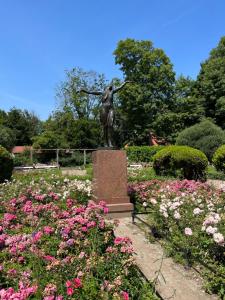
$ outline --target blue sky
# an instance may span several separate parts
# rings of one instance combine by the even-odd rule
[[[116,76],[122,78],[122,74],[114,62],[113,52],[119,40],[127,38],[132,38],[140,40],[145,39],[151,40],[155,47],[162,48],[172,61],[177,75],[183,74],[196,78],[200,68],[200,63],[207,58],[210,50],[217,45],[221,36],[225,35],[225,0],[116,0],[112,1],[104,0],[0,0],[0,109],[9,110],[12,106],[33,111],[43,120],[56,108],[57,102],[55,98],[56,87],[65,77],[65,70],[78,66],[86,70],[94,70],[100,73],[104,73],[109,80]]]

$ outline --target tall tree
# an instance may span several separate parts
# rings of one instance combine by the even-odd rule
[[[0,109],[0,125],[4,125],[3,126],[7,124],[7,117],[8,119],[7,113],[3,110]]]
[[[120,64],[120,69],[122,70],[126,80],[131,80],[133,83],[120,92],[120,98],[121,104],[120,106],[124,121],[124,135],[127,141],[132,141],[133,143],[140,144],[148,143],[148,132],[152,127],[153,122],[156,120],[157,116],[163,113],[168,106],[169,108],[172,104],[174,88],[175,76],[171,62],[162,49],[154,48],[151,41],[140,41],[132,39],[127,39],[119,42],[115,51],[114,52],[116,64]]]
[[[84,71],[83,69],[76,67],[71,70],[66,72],[66,77],[65,81],[61,82],[57,90],[57,97],[61,102],[61,107],[70,107],[76,119],[84,119],[82,118],[91,119],[96,118],[98,114],[99,97],[93,95],[89,95],[82,93],[76,93],[82,88],[89,90],[94,90],[96,91],[104,89],[106,85],[106,81],[103,74],[98,74],[93,71]]]
[[[201,121],[204,116],[204,110],[198,98],[193,96],[194,92],[195,85],[195,81],[188,77],[179,76],[175,82],[174,95],[174,100],[172,106],[163,113],[159,115],[153,125],[153,127],[158,135],[165,138],[169,142],[174,143],[179,132],[186,128],[195,124]]]
[[[14,133],[13,130],[0,124],[0,145],[4,147],[9,150],[10,150],[15,146],[16,142],[16,138]]]
[[[26,110],[24,110],[13,108],[8,112],[7,117],[7,121],[5,125],[7,127],[11,128],[13,131],[16,137],[16,144],[19,145],[29,145],[32,143],[31,138],[41,132],[41,122],[35,114]]]
[[[54,132],[56,136],[61,136],[61,140],[65,141],[64,144],[64,148],[95,148],[100,145],[101,138],[99,122],[96,120],[83,118],[79,119],[75,119],[73,113],[69,107],[64,107],[64,109],[59,111],[55,111],[44,124],[44,128],[45,130],[43,134],[46,132]]]
[[[223,108],[221,110],[221,106],[224,101],[220,98],[225,96],[225,36],[221,38],[221,39],[217,47],[211,50],[209,58],[201,64],[201,69],[199,74],[197,78],[196,93],[197,97],[201,100],[203,104],[205,109],[205,113],[206,117],[209,117],[215,120],[218,125],[223,125],[225,117],[225,112]],[[216,112],[218,108],[220,112]]]

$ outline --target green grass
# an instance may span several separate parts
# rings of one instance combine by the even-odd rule
[[[152,180],[156,179],[161,180],[168,180],[179,179],[171,176],[160,176],[156,175],[154,169],[150,166],[149,166],[139,170],[129,171],[128,172],[128,181],[131,182],[136,182]],[[60,169],[53,169],[49,170],[33,170],[29,172],[14,171],[13,176],[13,178],[17,179],[19,178],[23,180],[24,181],[30,181],[30,177],[41,178],[39,177],[47,178],[53,174],[59,176],[63,175],[62,174],[62,170]],[[93,176],[93,169],[92,164],[88,164],[85,169],[87,173],[88,174],[80,176],[76,175],[66,175],[63,177],[66,177],[70,179],[87,180],[92,180]],[[225,180],[225,174],[222,172],[217,171],[214,167],[210,165],[208,168],[207,173],[207,177],[208,179],[212,179]],[[75,168],[70,168],[73,169]]]
[[[133,174],[129,174],[131,172],[128,172],[128,180],[130,182],[135,182],[153,180],[153,179],[164,180],[175,179],[174,177],[168,176],[160,176],[156,175],[154,169],[151,167],[147,167],[139,170],[136,170]]]
[[[222,171],[217,171],[214,166],[210,165],[211,166],[208,166],[207,174],[207,178],[210,179],[212,179],[225,180],[225,173],[221,172]]]

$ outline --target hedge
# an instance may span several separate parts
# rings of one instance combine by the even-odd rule
[[[191,180],[197,180],[206,181],[206,170],[208,163],[207,157],[204,153],[199,150],[186,146],[168,146],[163,149],[154,155],[153,160],[153,167],[157,175],[166,175],[179,176]]]
[[[212,160],[213,164],[218,171],[222,171],[225,172],[225,145],[223,145],[217,149],[213,156]]]
[[[165,146],[130,146],[126,148],[125,148],[127,155],[129,161],[134,162],[151,162],[152,160],[152,158],[158,151],[162,150]]]

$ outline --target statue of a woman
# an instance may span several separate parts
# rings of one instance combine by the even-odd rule
[[[107,87],[104,91],[88,91],[84,89],[82,89],[78,92],[83,92],[89,94],[98,95],[102,96],[101,98],[101,102],[102,104],[100,110],[100,120],[103,127],[104,135],[104,147],[114,147],[113,138],[113,125],[115,117],[114,109],[113,104],[113,95],[123,88],[127,83],[130,83],[130,81],[125,81],[122,85],[117,88],[113,88],[112,84]]]

